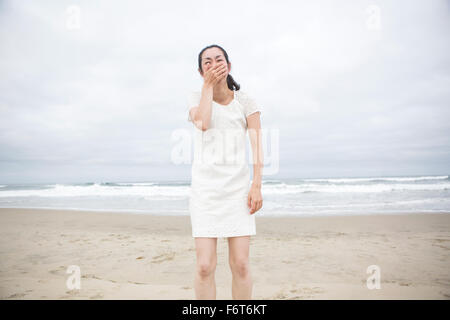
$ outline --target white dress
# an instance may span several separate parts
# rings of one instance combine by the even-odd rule
[[[246,158],[247,116],[253,113],[261,111],[256,102],[243,91],[234,91],[234,99],[227,106],[212,101],[212,109],[210,125],[206,131],[199,130],[193,123],[194,153],[191,172],[191,182],[189,198],[189,209],[193,237],[214,237],[212,238],[252,235],[256,235],[255,214],[250,214],[250,209],[247,204],[247,199],[250,186],[250,171],[248,162]],[[192,121],[189,112],[191,108],[199,105],[201,95],[201,91],[194,91],[188,96],[188,121]]]

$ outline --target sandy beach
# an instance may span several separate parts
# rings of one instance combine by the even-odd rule
[[[194,299],[195,245],[188,216],[161,216],[121,213],[34,209],[1,209],[0,210],[0,299]],[[251,238],[250,269],[253,280],[253,299],[450,299],[450,214],[423,214],[311,217],[256,217],[257,235]],[[231,299],[231,274],[228,264],[228,239],[218,238],[218,263],[216,271],[217,299]],[[71,264],[80,267],[81,289],[68,289],[66,282],[70,274],[65,272]],[[367,283],[369,265],[378,265],[380,273],[380,289],[368,289]]]

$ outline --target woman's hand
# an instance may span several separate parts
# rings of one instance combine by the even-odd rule
[[[226,65],[224,64],[218,64],[206,71],[204,77],[204,85],[213,87],[220,81],[227,76],[228,72],[227,74],[228,69]]]
[[[252,214],[258,211],[262,206],[263,200],[262,201],[261,189],[260,187],[252,185],[249,192],[248,197],[248,202],[247,204],[250,210],[250,214]]]

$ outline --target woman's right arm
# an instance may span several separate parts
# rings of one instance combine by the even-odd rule
[[[212,110],[213,90],[213,86],[208,85],[204,84],[201,91],[201,97],[199,102],[199,106],[193,108],[191,112],[194,125],[198,128],[203,131],[207,130],[209,128]]]
[[[212,111],[213,91],[215,85],[226,74],[227,68],[222,64],[218,64],[213,68],[209,70],[205,73],[204,82],[203,86],[202,86],[200,102],[198,107],[192,108],[191,113],[191,117],[195,126],[201,130],[204,131],[208,129],[210,125]]]

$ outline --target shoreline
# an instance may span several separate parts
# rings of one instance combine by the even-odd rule
[[[106,213],[117,214],[153,216],[164,217],[189,217],[189,211],[183,211],[184,214],[164,213],[158,213],[139,210],[129,210],[93,209],[71,208],[36,207],[0,207],[0,210],[19,210],[54,211],[71,212],[96,213]],[[306,214],[295,214],[291,212],[284,212],[277,214],[269,213],[265,215],[258,214],[258,218],[295,218],[332,217],[363,216],[386,216],[409,215],[419,215],[450,214],[450,211],[424,211],[410,212],[406,211],[398,212],[385,212],[352,213],[338,213],[324,214],[320,213],[316,215]]]
[[[58,209],[0,208],[0,299],[195,299],[194,285],[195,265],[195,242],[191,235],[190,216],[175,215],[131,214],[126,212],[62,210]],[[253,299],[450,299],[450,259],[448,253],[450,246],[450,216],[443,213],[363,214],[359,215],[268,217],[256,216],[256,235],[251,237],[250,266],[253,282]],[[231,299],[231,274],[228,264],[228,246],[226,238],[219,238],[217,244],[218,261],[216,271],[217,299]],[[78,265],[81,270],[81,290],[67,290],[67,268],[71,265]],[[371,265],[379,265],[381,272],[381,289],[367,289],[367,268]]]

